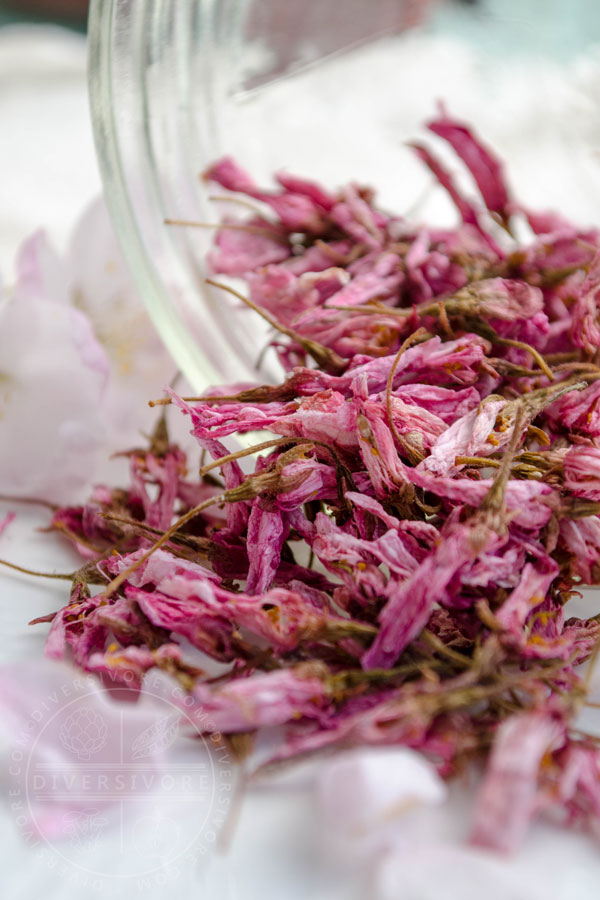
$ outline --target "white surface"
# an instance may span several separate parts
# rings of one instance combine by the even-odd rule
[[[19,243],[39,227],[47,227],[61,250],[77,217],[100,187],[87,108],[85,40],[58,28],[13,26],[0,29],[0,118],[3,124],[3,136],[0,142],[0,170],[3,174],[0,187],[0,269],[5,276],[11,271],[14,254]]]
[[[206,860],[193,857],[167,873],[142,885],[100,878],[94,886],[86,874],[61,864],[56,852],[41,859],[19,834],[5,788],[6,743],[2,748],[0,826],[2,896],[14,900],[53,900],[97,896],[159,898],[174,890],[182,896],[207,900],[350,900],[380,896],[386,900],[456,900],[483,895],[504,900],[548,898],[555,900],[597,900],[600,877],[599,849],[586,837],[537,824],[519,856],[505,861],[461,847],[468,828],[469,789],[467,784],[454,784],[448,804],[416,813],[406,820],[406,840],[375,874],[367,868],[355,870],[352,858],[337,864],[327,859],[327,844],[316,810],[309,773],[303,779],[301,771],[279,786],[264,786],[247,794],[229,853]],[[42,223],[58,241],[63,241],[83,203],[94,193],[98,184],[87,116],[82,42],[58,33],[30,33],[0,32],[0,103],[4,137],[0,144],[2,171],[0,214],[0,258],[5,270],[19,240]],[[40,659],[47,625],[28,627],[26,623],[65,604],[67,583],[36,580],[3,571],[0,575],[0,663]],[[79,561],[58,537],[35,530],[48,522],[47,514],[14,505],[18,518],[0,538],[0,556],[42,570],[71,571]],[[118,837],[115,833],[98,848],[99,865],[109,872]],[[476,893],[465,891],[469,879],[477,885]],[[9,508],[1,504],[0,515]]]

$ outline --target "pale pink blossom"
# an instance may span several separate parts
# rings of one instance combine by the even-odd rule
[[[165,383],[171,380],[176,368],[149,321],[127,270],[115,238],[102,200],[94,201],[75,228],[66,256],[61,259],[42,230],[36,233],[21,247],[16,260],[16,279],[13,287],[4,289],[0,315],[0,493],[30,495],[65,503],[80,495],[90,485],[106,452],[140,443],[140,431],[150,432],[157,418],[145,401],[160,394]]]
[[[51,500],[69,501],[88,485],[106,440],[106,425],[101,412],[109,371],[108,361],[86,317],[81,311],[42,295],[36,299],[29,290],[20,295],[19,282],[13,294],[6,292],[0,308],[0,382],[0,493],[32,495]]]
[[[382,838],[392,824],[401,824],[414,808],[438,805],[444,802],[447,796],[447,788],[431,764],[420,754],[406,748],[382,748],[358,749],[342,752],[323,764],[317,776],[317,801],[321,817],[328,829],[351,839]]]

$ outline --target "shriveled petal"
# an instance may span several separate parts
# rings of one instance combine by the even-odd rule
[[[309,667],[306,672],[299,669],[278,671],[237,679],[215,690],[203,685],[197,685],[192,694],[198,707],[185,706],[187,714],[201,726],[203,722],[210,722],[214,728],[225,733],[245,732],[259,727],[279,725],[300,717],[316,718],[327,703],[327,693],[321,680],[311,676]]]
[[[564,742],[565,726],[551,714],[545,711],[513,715],[500,725],[497,733],[487,771],[477,799],[471,834],[471,843],[507,852],[515,851],[521,844],[525,836],[535,809],[539,769],[544,755]]]
[[[485,401],[480,408],[473,410],[457,420],[441,434],[433,446],[430,454],[423,463],[424,467],[437,474],[444,475],[452,471],[456,465],[456,456],[484,456],[489,454],[497,448],[499,442],[487,443],[488,439],[494,428],[497,416],[506,403],[502,399]]]
[[[503,219],[507,219],[509,214],[509,197],[504,178],[503,166],[493,153],[480,142],[466,125],[452,118],[442,109],[440,117],[429,122],[427,127],[435,134],[448,142],[470,171],[489,210],[496,213]]]

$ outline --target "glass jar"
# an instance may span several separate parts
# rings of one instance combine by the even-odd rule
[[[108,204],[126,257],[152,318],[182,371],[198,390],[212,383],[279,378],[275,354],[259,356],[268,339],[268,325],[221,290],[206,285],[205,259],[224,201],[211,201],[211,188],[202,183],[199,173],[220,154],[231,154],[263,184],[280,167],[324,182],[331,188],[350,179],[374,185],[380,204],[410,217],[441,223],[455,215],[405,143],[420,135],[421,123],[435,113],[435,99],[444,100],[452,114],[469,122],[507,162],[509,180],[518,199],[532,206],[554,207],[587,223],[599,221],[600,177],[600,106],[596,95],[600,64],[593,45],[600,39],[600,6],[596,0],[439,0],[284,0],[92,0],[90,19],[90,96],[95,136]],[[196,222],[198,227],[165,224],[166,219]]]

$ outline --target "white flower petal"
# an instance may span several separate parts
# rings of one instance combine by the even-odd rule
[[[150,433],[156,421],[156,413],[148,408],[147,400],[162,395],[163,387],[171,381],[177,370],[177,366],[161,341],[144,307],[119,248],[103,199],[99,197],[87,207],[74,229],[67,254],[66,267],[69,278],[69,301],[86,314],[110,362],[111,379],[104,401],[104,411],[109,433],[109,441],[114,450],[140,442],[140,432]],[[172,417],[171,425],[178,423],[182,417]],[[181,426],[182,436],[187,429]]]
[[[350,751],[336,756],[325,765],[318,778],[318,799],[323,818],[330,827],[357,836],[372,834],[375,829],[383,829],[414,808],[442,803],[447,797],[446,786],[430,763],[420,754],[405,748],[375,748]]]
[[[68,294],[68,280],[63,263],[44,230],[40,229],[23,242],[18,251],[15,264],[16,274],[16,282],[14,296],[20,299],[33,299],[38,300],[44,298],[57,302],[65,302]]]
[[[74,499],[78,492],[89,485],[105,435],[100,406],[107,375],[107,362],[82,314],[64,305],[47,300],[22,299],[17,296],[4,303],[0,310],[0,493],[25,494],[62,502]]]

